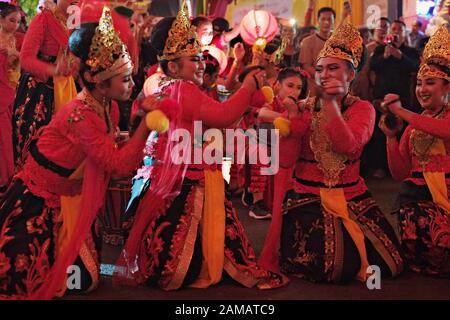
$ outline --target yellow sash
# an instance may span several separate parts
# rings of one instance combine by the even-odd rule
[[[445,210],[447,214],[450,214],[450,202],[448,198],[448,191],[444,172],[424,172],[424,177],[433,199],[433,202]],[[442,139],[437,139],[433,145],[430,151],[430,155],[445,155],[446,151],[444,143]]]
[[[74,229],[78,221],[79,211],[82,195],[72,196],[73,197],[65,196],[61,196],[61,202],[60,221],[62,221],[62,225],[58,233],[57,243],[56,248],[57,256],[60,256],[65,249],[65,245],[69,242],[73,234]],[[83,162],[77,169],[68,179],[75,180],[82,180],[84,173],[85,162]],[[63,296],[67,287],[65,282],[57,294],[58,298]],[[83,242],[81,251],[90,252],[84,248],[87,245]],[[95,279],[93,279],[93,286],[96,286]]]
[[[53,80],[54,84],[54,113],[56,114],[64,105],[72,100],[77,96],[77,92],[74,79],[72,76],[65,77],[63,76],[54,76]]]
[[[79,209],[81,201],[81,195],[80,195],[70,197],[68,196],[61,196],[61,205],[60,218],[63,223],[58,233],[58,238],[57,253],[59,256],[64,249],[64,244],[71,238],[73,231],[78,219]],[[84,173],[85,161],[77,169],[69,178],[71,180],[82,180]]]
[[[224,264],[225,230],[225,193],[223,176],[220,170],[215,171],[205,170],[205,195],[203,216],[200,225],[200,230],[202,241],[202,246],[203,260],[199,278],[190,286],[194,288],[206,288],[221,281]]]
[[[344,226],[349,233],[359,252],[361,261],[361,268],[356,278],[361,281],[366,281],[367,277],[367,269],[369,265],[364,240],[364,235],[360,227],[354,220],[350,218],[343,188],[321,188],[320,191],[321,202],[323,207],[326,212],[331,214],[334,216],[342,219]]]

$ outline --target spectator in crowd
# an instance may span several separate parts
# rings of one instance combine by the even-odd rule
[[[358,30],[363,40],[363,44],[366,46],[367,45],[371,42],[371,34],[369,28],[365,27],[362,27],[358,29]]]
[[[335,10],[329,7],[322,7],[318,12],[318,22],[319,30],[313,34],[305,38],[302,42],[300,46],[299,65],[304,69],[310,74],[315,74],[315,62],[317,57],[319,53],[323,47],[327,39],[331,36],[331,32],[334,26],[336,18],[336,14]],[[314,85],[314,80],[309,80],[308,86],[310,89],[311,94],[315,94]]]
[[[425,38],[426,37],[423,31],[422,30],[423,25],[421,21],[417,20],[412,26],[412,30],[409,35],[410,37],[410,43],[411,47],[418,49],[419,45],[421,44],[421,40]]]
[[[284,52],[282,64],[285,67],[293,67],[298,65],[299,52],[295,45],[295,41],[296,31],[295,25],[293,25],[287,21],[283,21],[280,23],[281,27],[281,36],[284,41],[286,46]]]
[[[204,46],[210,45],[213,39],[213,25],[211,21],[206,17],[202,16],[198,16],[192,20],[191,24],[196,27],[197,36],[199,40],[201,45]]]
[[[371,69],[375,74],[375,83],[373,91],[374,99],[374,105],[377,106],[376,100],[383,99],[386,94],[393,93],[400,96],[403,105],[412,106],[411,85],[412,87],[412,75],[418,71],[420,60],[417,50],[406,45],[406,25],[401,20],[396,20],[392,22],[390,33],[386,39],[386,43],[378,46],[375,50],[370,62]],[[379,178],[386,176],[387,168],[386,142],[384,136],[378,127],[376,127],[371,141],[368,146],[369,160],[368,167],[373,170],[373,176]],[[382,114],[377,110],[377,123]]]
[[[352,86],[352,93],[357,96],[364,100],[368,100],[370,101],[372,97],[371,93],[370,74],[370,70],[369,63],[365,63],[358,76],[355,80]],[[359,32],[363,40],[363,44],[366,45],[370,42],[370,30],[366,27],[362,28],[359,28]]]
[[[379,21],[378,21],[374,31],[374,39],[367,46],[368,51],[370,56],[375,50],[376,48],[377,47],[381,45],[384,44],[385,37],[386,37],[390,28],[390,21],[389,19],[385,17],[381,17]]]
[[[417,50],[406,45],[406,26],[401,20],[396,20],[392,23],[390,37],[386,38],[386,43],[381,45],[376,48],[371,61],[371,69],[375,71],[376,75],[376,81],[374,91],[375,98],[381,99],[388,93],[396,93],[400,95],[405,105],[410,105],[411,97],[410,93],[411,81],[411,74],[417,72],[419,66],[420,58]]]

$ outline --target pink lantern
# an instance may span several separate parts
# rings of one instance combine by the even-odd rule
[[[247,14],[243,19],[241,23],[240,33],[243,39],[247,44],[252,45],[256,45],[259,47],[263,47],[275,37],[279,30],[277,21],[275,17],[269,12],[264,10],[250,10]]]
[[[165,75],[161,72],[156,72],[146,79],[146,80],[143,87],[144,96],[147,97],[156,93],[159,92],[159,85],[161,80],[164,76]]]

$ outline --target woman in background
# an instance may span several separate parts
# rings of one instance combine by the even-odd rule
[[[15,95],[15,91],[20,75],[19,54],[16,44],[15,35],[20,23],[20,14],[19,10],[16,6],[2,3],[0,7],[0,91],[2,96],[0,100],[0,153],[2,156],[2,160],[0,163],[0,195],[5,192],[8,183],[14,172],[13,150],[12,139],[12,109]]]
[[[20,78],[13,110],[13,141],[15,166],[20,165],[24,149],[29,141],[41,127],[49,123],[53,115],[66,103],[73,99],[77,94],[74,80],[72,75],[76,73],[76,63],[67,48],[69,32],[67,28],[68,15],[66,11],[69,6],[77,4],[78,0],[58,0],[56,4],[51,1],[47,1],[42,11],[34,17],[25,36],[20,53],[20,61],[23,72]]]

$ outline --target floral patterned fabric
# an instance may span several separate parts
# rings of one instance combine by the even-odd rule
[[[53,114],[54,102],[53,82],[51,78],[46,83],[38,81],[35,77],[28,73],[23,73],[20,79],[13,110],[13,133],[14,163],[19,164],[25,155],[22,154],[26,145],[32,137],[36,134],[39,129],[49,123]]]
[[[438,206],[432,201],[431,196],[426,186],[418,186],[409,181],[405,181],[402,186],[398,199],[399,208],[395,212],[398,216],[402,245],[411,270],[415,272],[442,277],[450,277],[450,215],[443,209]]]
[[[145,245],[142,249],[139,268],[143,271],[148,284],[155,284],[165,290],[176,290],[183,286],[187,286],[195,281],[199,275],[202,263],[202,252],[200,232],[200,221],[203,209],[204,193],[204,182],[190,180],[186,178],[180,194],[157,219],[145,233],[143,241]],[[231,202],[226,198],[225,203],[226,220],[225,233],[225,259],[224,270],[236,281],[247,287],[252,287],[272,277],[281,284],[281,278],[257,266],[255,254],[233,207]]]
[[[330,282],[342,284],[352,281],[360,270],[360,257],[357,249],[352,239],[340,219],[326,212],[321,206],[319,197],[311,194],[298,194],[291,191],[287,204],[287,213],[283,217],[283,223],[281,241],[281,269],[288,274],[293,274],[314,282]],[[368,192],[347,202],[350,215],[358,224],[364,233],[368,260],[370,265],[376,265],[380,267],[382,276],[389,277],[396,276],[402,272],[404,267],[404,257],[398,240],[393,229],[370,195]]]
[[[46,206],[44,199],[34,195],[24,184],[20,179],[16,179],[8,190],[0,207],[0,298],[17,299],[25,298],[40,287],[55,260],[56,243],[61,223],[58,218],[59,211]],[[91,264],[99,266],[99,256],[100,244],[99,229],[94,226],[90,237],[86,242],[89,252],[89,258],[93,258],[93,261],[89,261],[79,256],[74,263],[80,268],[81,274],[80,288],[75,288],[74,291],[87,291],[93,284],[93,278],[90,272],[99,272],[91,269]]]
[[[44,292],[47,299],[54,297],[53,286],[49,286],[55,273],[61,273],[63,279],[66,274],[67,266],[59,267],[58,261],[65,261],[62,257],[69,256],[67,263],[79,265],[82,276],[81,283],[81,290],[92,290],[98,282],[99,262],[98,247],[99,231],[95,217],[103,203],[104,195],[101,188],[104,183],[105,192],[109,175],[127,176],[136,169],[143,155],[144,141],[132,139],[120,148],[115,143],[113,130],[118,124],[118,105],[112,102],[109,122],[99,116],[93,107],[80,97],[67,104],[40,133],[38,137],[30,142],[25,163],[14,179],[0,203],[0,296],[10,298],[28,298],[49,288],[50,293]],[[96,205],[92,212],[80,208],[78,224],[84,225],[81,232],[68,240],[65,246],[78,249],[58,250],[58,255],[55,254],[62,221],[60,214],[61,196],[80,195],[87,203]],[[85,162],[83,180],[78,180],[72,176]],[[56,277],[54,286],[59,290],[60,277]],[[95,192],[87,191],[90,187],[95,187]]]

